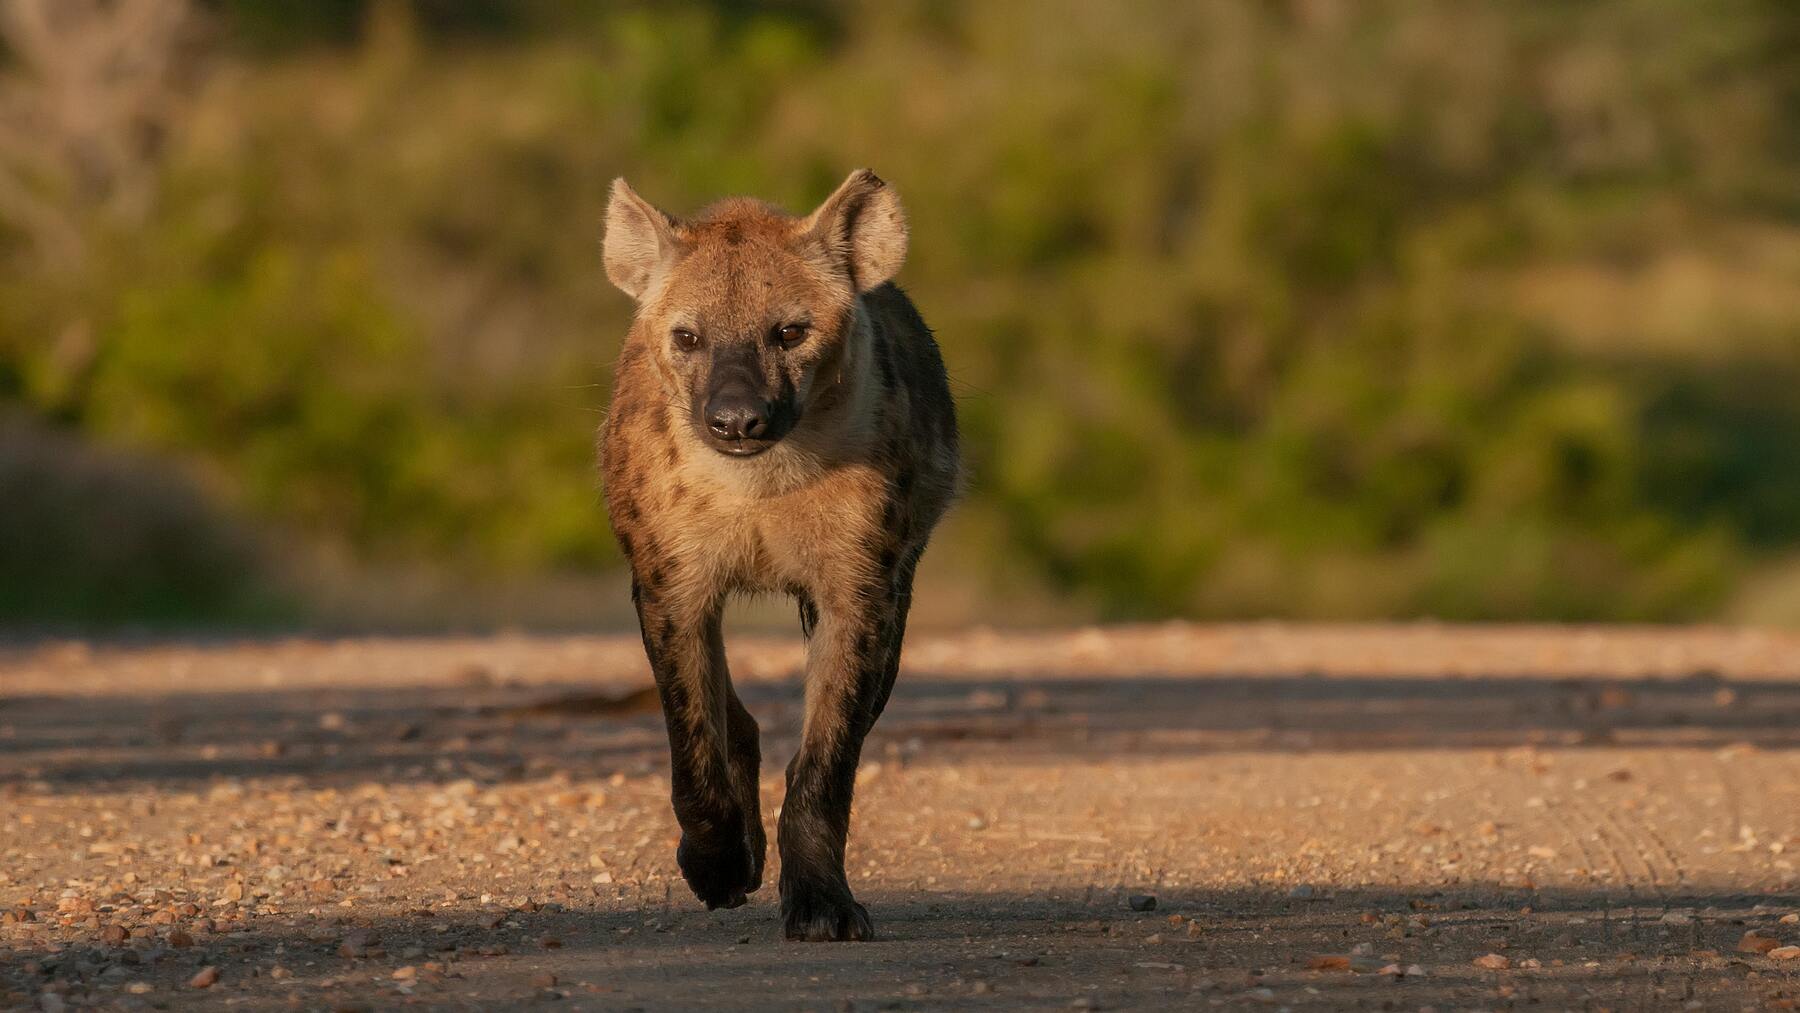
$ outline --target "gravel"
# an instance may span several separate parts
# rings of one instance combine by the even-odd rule
[[[749,906],[707,913],[676,874],[665,740],[635,636],[117,644],[52,642],[0,650],[0,1008],[147,1004],[348,1009],[416,1002],[435,1007],[855,1008],[1416,1007],[1781,1007],[1800,995],[1800,761],[1800,637],[1731,629],[1167,626],[1019,633],[977,630],[913,638],[893,701],[865,750],[847,869],[881,937],[856,947],[781,943],[775,910],[776,855]],[[764,805],[771,832],[802,713],[797,640],[753,635],[732,640],[739,691],[764,728]]]

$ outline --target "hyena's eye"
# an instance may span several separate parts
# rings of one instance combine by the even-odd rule
[[[672,331],[672,337],[676,346],[683,351],[693,351],[699,347],[700,339],[696,332],[683,328],[677,328]]]
[[[783,347],[791,347],[798,344],[804,340],[808,333],[808,326],[804,324],[789,324],[779,328],[776,333],[776,339]]]

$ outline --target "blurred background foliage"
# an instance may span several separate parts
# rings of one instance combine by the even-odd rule
[[[578,622],[588,583],[614,599],[618,562],[595,491],[592,441],[630,304],[604,282],[598,247],[607,182],[619,174],[676,214],[733,191],[807,210],[852,166],[871,165],[899,188],[916,228],[905,283],[940,335],[964,415],[972,488],[927,563],[938,620],[1259,616],[1800,621],[1800,8],[1784,0],[1449,4],[1344,0],[1225,3],[609,3],[598,0],[0,1],[0,619],[31,622],[202,622],[335,616],[399,622],[403,599],[426,615]],[[432,611],[500,587],[549,589],[470,612]],[[393,589],[423,579],[436,598]]]

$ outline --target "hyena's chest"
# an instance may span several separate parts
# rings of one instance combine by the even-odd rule
[[[658,481],[654,507],[642,514],[657,543],[668,547],[674,581],[698,594],[721,588],[760,592],[815,591],[824,586],[854,582],[867,567],[871,548],[878,541],[886,479],[871,469],[854,466],[838,469],[789,488],[770,489],[755,473],[741,474],[745,462],[700,460],[687,467],[677,465]]]

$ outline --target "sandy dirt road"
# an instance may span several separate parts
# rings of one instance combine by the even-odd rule
[[[1715,630],[1172,625],[1025,634],[970,633],[914,638],[895,697],[865,752],[848,865],[881,938],[861,945],[780,942],[772,882],[737,911],[704,912],[675,872],[664,738],[635,637],[16,646],[0,653],[0,1007],[489,1008],[538,1005],[596,1009],[1295,1008],[1792,1008],[1800,999],[1800,818],[1800,635]],[[764,729],[766,820],[772,828],[801,707],[797,641],[741,637],[731,651],[738,684]]]

